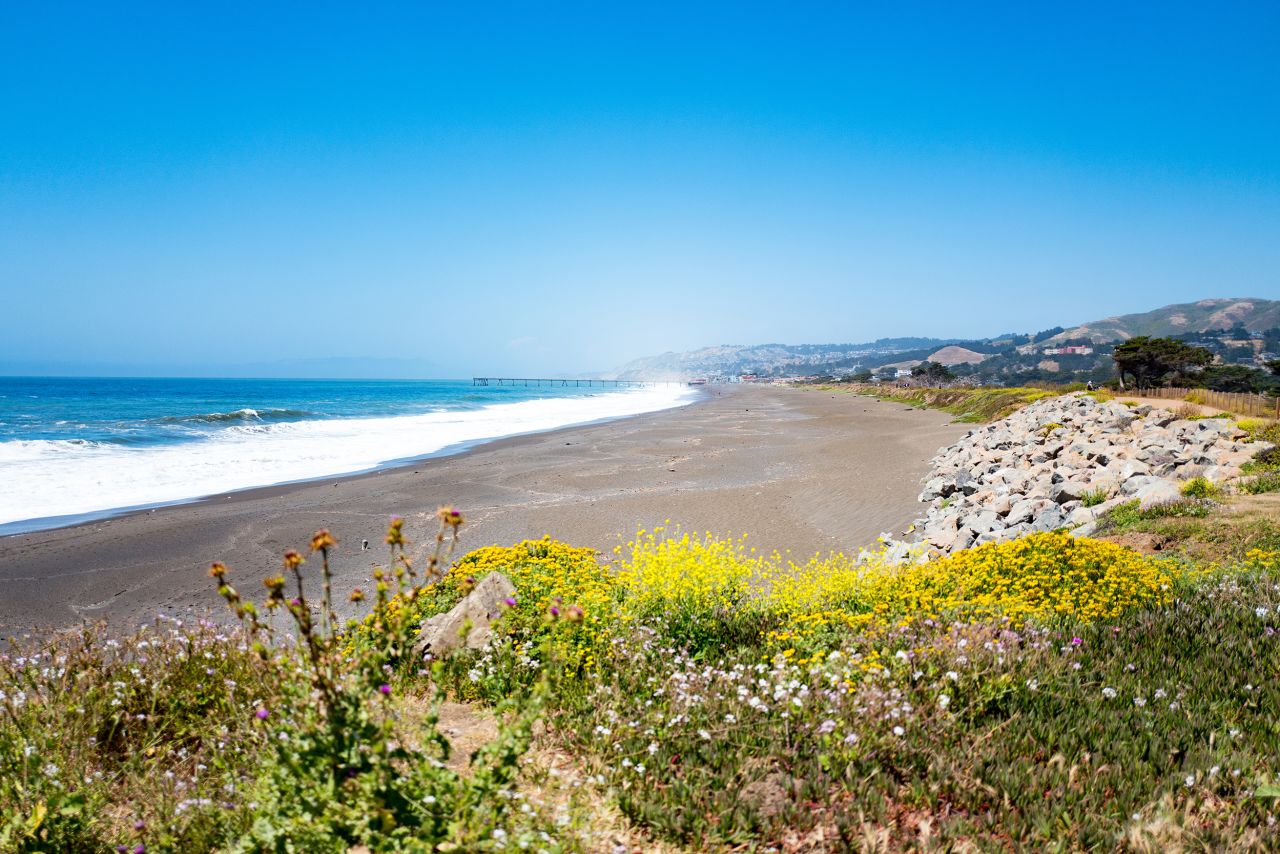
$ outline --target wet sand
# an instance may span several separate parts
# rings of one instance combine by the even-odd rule
[[[368,586],[371,569],[386,557],[383,537],[389,517],[402,514],[410,540],[423,545],[435,535],[434,508],[452,502],[465,514],[461,550],[547,535],[608,552],[635,532],[670,519],[688,529],[735,535],[747,533],[757,549],[789,551],[796,557],[869,545],[881,531],[898,531],[923,509],[915,500],[930,457],[965,431],[945,414],[849,395],[776,387],[714,387],[706,400],[675,410],[489,443],[457,456],[437,458],[379,472],[241,492],[62,529],[0,537],[0,635],[50,632],[79,623],[105,620],[121,631],[162,614],[223,613],[205,572],[211,560],[224,560],[241,592],[260,594],[259,579],[277,572],[285,548],[304,548],[313,530],[327,527],[341,540],[334,556],[335,592],[343,602],[351,587]]]

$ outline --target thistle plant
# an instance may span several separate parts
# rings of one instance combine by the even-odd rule
[[[451,822],[458,807],[473,819],[469,827],[501,826],[503,808],[490,790],[511,784],[519,770],[512,757],[524,749],[493,752],[495,762],[465,780],[443,766],[451,747],[438,728],[434,708],[415,726],[406,725],[399,698],[407,686],[395,676],[413,648],[418,621],[411,606],[449,567],[463,518],[453,507],[440,507],[434,545],[419,562],[412,557],[402,518],[394,518],[387,529],[388,565],[375,569],[372,609],[355,641],[355,620],[341,627],[333,602],[330,556],[338,541],[328,530],[317,531],[310,541],[310,556],[291,549],[283,557],[284,574],[266,578],[267,595],[261,607],[246,599],[228,582],[226,566],[215,564],[209,572],[263,661],[276,672],[281,685],[291,686],[279,708],[260,707],[254,713],[263,728],[272,730],[269,764],[277,772],[264,775],[262,801],[276,803],[271,820],[256,821],[244,845],[250,849],[274,846],[279,840],[326,849],[336,844],[375,843],[382,849],[391,840],[455,839],[468,831]],[[527,745],[531,719],[509,727],[503,742]],[[319,606],[306,596],[316,582],[306,570],[319,556]],[[275,632],[270,615],[282,610],[290,617],[292,633]],[[350,597],[353,603],[365,601],[365,593],[357,588]]]

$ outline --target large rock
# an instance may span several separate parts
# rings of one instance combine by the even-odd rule
[[[419,656],[430,654],[437,657],[460,646],[470,649],[482,649],[492,637],[491,623],[500,617],[506,607],[505,600],[515,596],[516,588],[506,576],[499,572],[491,572],[479,581],[473,590],[448,612],[430,618],[422,625],[416,647]]]
[[[1058,506],[1054,505],[1045,509],[1037,515],[1031,526],[1038,531],[1051,531],[1063,526],[1066,522],[1066,516]]]
[[[1156,480],[1145,485],[1132,494],[1140,501],[1140,509],[1147,509],[1155,505],[1176,501],[1182,498],[1179,488],[1173,481],[1163,480]]]

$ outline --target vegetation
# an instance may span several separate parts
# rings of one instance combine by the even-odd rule
[[[1138,500],[1127,502],[1114,507],[1099,520],[1098,533],[1113,533],[1136,529],[1144,522],[1163,519],[1178,518],[1203,518],[1208,516],[1213,506],[1210,501],[1197,498],[1188,498],[1180,500],[1156,503],[1142,509]]]
[[[1109,498],[1109,490],[1103,486],[1095,489],[1085,491],[1081,496],[1081,502],[1084,507],[1094,507],[1102,504]]]
[[[929,382],[936,383],[948,382],[953,380],[957,377],[949,368],[937,362],[925,361],[911,369],[912,376]]]
[[[1247,393],[1256,394],[1265,393],[1276,387],[1274,379],[1267,373],[1250,366],[1240,365],[1213,365],[1186,379],[1190,385],[1228,393]]]
[[[367,618],[340,627],[327,594],[329,533],[317,532],[308,557],[290,551],[259,606],[237,591],[221,564],[210,573],[242,625],[236,630],[168,622],[119,642],[90,631],[0,659],[0,845],[16,851],[351,851],[599,851],[618,846],[673,850],[1036,849],[1268,849],[1280,844],[1274,798],[1280,740],[1270,712],[1279,703],[1280,529],[1268,515],[1209,516],[1207,501],[1189,501],[1198,512],[1167,515],[1125,504],[1108,515],[1118,532],[1156,525],[1193,526],[1219,559],[1146,557],[1119,544],[1047,533],[975,548],[939,560],[898,544],[798,563],[727,540],[665,527],[642,533],[606,562],[593,552],[547,539],[473,551],[444,572],[461,517],[446,507],[432,552],[415,561],[397,520],[388,529],[389,563],[376,573]],[[516,586],[486,645],[423,661],[411,651],[421,621],[451,608],[491,572],[502,572]],[[464,766],[451,757],[435,711],[447,698],[493,708],[498,734]]]
[[[1122,388],[1126,374],[1132,376],[1136,387],[1145,388],[1160,384],[1169,375],[1184,376],[1190,368],[1208,366],[1213,360],[1213,354],[1204,348],[1193,346],[1172,338],[1153,338],[1139,336],[1116,345],[1113,355]]]
[[[1241,491],[1247,494],[1255,495],[1280,491],[1280,471],[1268,471],[1241,482],[1240,487]]]
[[[967,423],[983,423],[1004,417],[1029,404],[1044,398],[1053,396],[1058,392],[1035,388],[933,388],[855,387],[856,392],[872,395],[880,399],[906,403],[924,408],[939,409],[957,416],[956,421]],[[840,387],[823,387],[833,390]]]
[[[1190,479],[1181,485],[1179,492],[1188,498],[1213,500],[1222,497],[1222,487],[1202,476]]]

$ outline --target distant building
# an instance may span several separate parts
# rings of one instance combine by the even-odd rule
[[[1094,348],[1089,346],[1081,345],[1074,345],[1070,346],[1047,348],[1043,350],[1043,355],[1074,355],[1087,356],[1094,353]]]
[[[912,368],[897,368],[895,373],[896,378],[906,378],[912,376]]]

